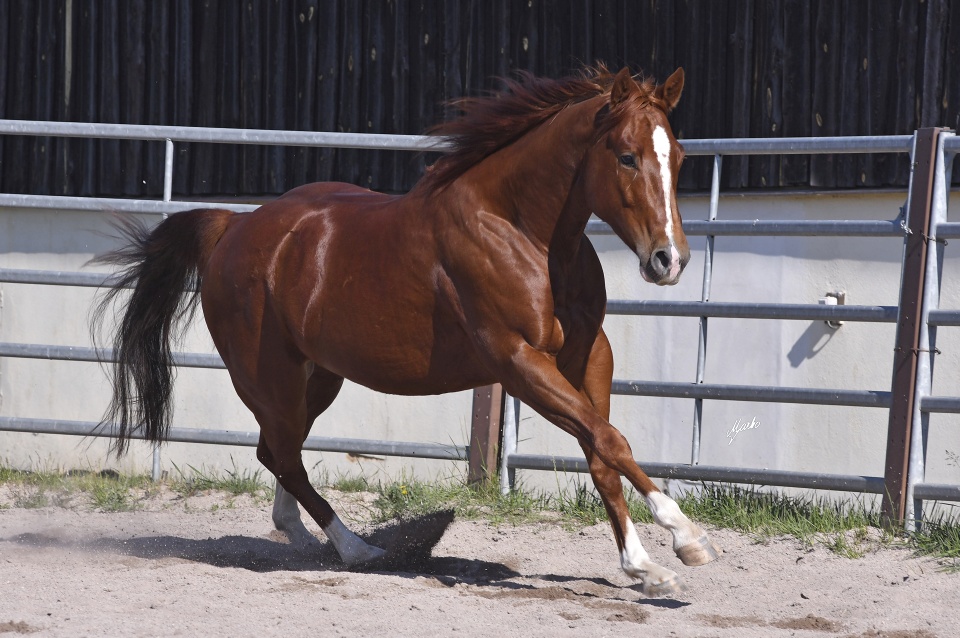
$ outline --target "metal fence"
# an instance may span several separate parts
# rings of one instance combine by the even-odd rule
[[[960,485],[922,483],[927,420],[930,412],[960,412],[960,397],[929,397],[935,329],[939,325],[960,325],[960,311],[938,310],[941,239],[960,237],[960,224],[946,224],[946,201],[953,155],[960,147],[960,139],[943,132],[937,156],[934,205],[924,212],[922,205],[913,208],[933,217],[928,244],[932,246],[924,264],[926,283],[921,282],[924,298],[921,343],[914,349],[918,359],[917,390],[898,388],[870,391],[703,383],[709,317],[902,323],[903,283],[898,306],[862,306],[710,302],[713,261],[713,241],[715,236],[804,236],[909,237],[912,231],[907,219],[866,221],[726,221],[718,219],[720,172],[723,156],[747,154],[909,152],[916,167],[916,135],[875,138],[825,138],[794,141],[772,140],[709,140],[683,141],[687,155],[713,155],[713,178],[708,220],[683,222],[687,236],[705,235],[706,243],[701,301],[609,301],[607,314],[700,317],[696,378],[689,383],[639,381],[614,379],[612,392],[619,395],[688,398],[694,400],[691,463],[639,462],[650,476],[669,479],[723,482],[857,492],[884,495],[884,513],[895,518],[903,517],[909,529],[922,514],[922,499],[960,501]],[[906,492],[902,497],[914,507],[898,510],[891,488],[889,467],[882,477],[699,465],[703,400],[753,401],[867,407],[891,410],[902,395],[912,400],[904,407],[924,419],[922,427],[909,429],[909,471],[903,468]],[[519,401],[507,398],[501,464],[501,486],[504,491],[511,489],[516,469],[551,470],[587,473],[589,469],[583,458],[518,453]],[[924,192],[914,185],[916,170],[911,178],[907,207],[922,200]],[[591,224],[587,231],[604,232],[600,224]],[[888,433],[888,458],[894,445],[893,436]],[[905,261],[901,270],[907,276]]]
[[[891,410],[898,389],[873,391],[744,385],[703,384],[709,317],[897,323],[901,316],[897,306],[843,306],[710,302],[715,236],[804,236],[909,237],[910,229],[905,220],[845,221],[754,221],[718,219],[720,174],[723,156],[809,154],[908,153],[915,158],[918,135],[874,137],[684,140],[687,155],[713,156],[713,178],[708,219],[684,221],[686,235],[706,237],[701,301],[609,301],[608,314],[700,317],[696,378],[688,384],[615,379],[612,392],[622,395],[690,398],[695,403],[690,464],[642,462],[643,469],[655,477],[878,493],[890,492],[884,476],[825,474],[698,465],[703,401],[716,399],[870,407]],[[443,150],[443,141],[423,136],[413,136],[40,122],[0,120],[0,134],[144,140],[165,144],[164,201],[0,194],[0,207],[131,212],[164,215],[191,207],[212,205],[208,202],[170,201],[176,142],[198,142],[405,150]],[[303,449],[312,450],[466,460],[469,446],[309,437]],[[506,403],[501,462],[501,484],[509,490],[515,469],[542,469],[587,472],[584,459],[517,453],[517,403],[511,399]],[[113,354],[88,348],[0,342],[0,356],[79,361],[111,360]],[[0,282],[45,285],[102,286],[104,274],[0,269]],[[960,146],[950,134],[941,137],[937,179],[941,217],[931,228],[932,238],[960,237],[960,224],[945,223],[946,195],[951,159]],[[923,483],[923,458],[916,437],[921,435],[921,428],[914,428],[908,498],[960,500],[960,487]],[[89,436],[97,424],[90,422],[0,417],[0,430]],[[960,411],[960,399],[929,396],[929,353],[918,348],[920,372],[913,410],[926,422],[931,411]],[[250,432],[173,428],[170,440],[227,445],[257,445],[257,434]],[[922,338],[932,344],[936,333],[926,326],[960,325],[960,312],[938,310],[936,292],[930,284],[925,289]],[[217,368],[224,367],[217,355],[178,353],[175,360],[179,366]],[[924,264],[929,282],[939,276],[940,245],[933,240],[930,259]],[[588,234],[611,234],[611,229],[600,221],[589,222]],[[215,204],[241,212],[255,209],[255,205]],[[921,195],[911,179],[908,205]],[[159,472],[158,455],[154,454],[154,474]],[[110,435],[110,426],[97,433]]]
[[[127,199],[0,194],[0,208],[33,208],[151,214],[164,216],[192,207],[211,207],[211,203],[171,201],[175,142],[196,142],[397,150],[442,150],[444,143],[436,138],[421,136],[204,128],[0,120],[0,134],[75,137],[99,139],[126,139],[154,141],[165,145],[163,201]],[[467,460],[468,446],[312,436],[305,441],[303,450],[454,460]],[[85,362],[114,361],[113,351],[82,347],[0,342],[0,356]],[[85,436],[110,436],[115,429],[111,426],[98,428],[96,422],[0,417],[0,430]],[[0,269],[0,283],[100,287],[110,278],[101,274],[10,269]],[[229,445],[256,446],[260,436],[255,432],[185,428],[170,429],[169,441]],[[219,356],[199,353],[174,353],[176,366],[199,368],[226,368]],[[240,212],[255,210],[255,205],[223,203],[216,206]],[[156,480],[160,475],[159,448],[154,448],[153,475]]]
[[[960,239],[960,223],[951,223],[947,221],[950,182],[954,157],[960,149],[960,139],[951,131],[942,131],[939,135],[930,216],[928,250],[926,264],[917,355],[917,368],[915,396],[911,407],[914,426],[911,432],[911,438],[908,477],[908,499],[913,505],[907,525],[923,518],[923,500],[960,500],[960,486],[925,482],[927,441],[931,413],[960,413],[960,396],[936,396],[932,394],[934,355],[939,352],[936,347],[937,328],[943,326],[960,327],[960,310],[939,308],[945,248],[949,239]]]

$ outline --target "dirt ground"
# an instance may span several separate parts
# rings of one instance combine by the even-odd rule
[[[268,505],[245,496],[154,497],[132,512],[104,513],[76,507],[16,508],[0,490],[0,636],[322,636],[603,636],[608,635],[756,637],[764,636],[953,637],[960,635],[960,574],[946,572],[936,560],[917,558],[905,549],[884,548],[857,559],[842,558],[821,547],[808,548],[793,540],[759,541],[735,532],[714,529],[710,534],[725,551],[720,560],[701,568],[684,568],[672,554],[666,531],[645,524],[637,529],[652,558],[679,572],[689,588],[681,597],[649,599],[620,571],[614,543],[606,523],[576,530],[552,523],[495,526],[486,521],[456,520],[448,527],[429,558],[413,568],[402,566],[370,572],[347,572],[327,545],[309,554],[298,552],[272,532]],[[363,504],[356,495],[342,495],[341,504],[356,528],[369,534],[377,531],[362,524]]]

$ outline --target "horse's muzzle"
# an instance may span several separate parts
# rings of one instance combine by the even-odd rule
[[[660,285],[673,285],[677,283],[684,268],[690,257],[688,250],[682,256],[675,245],[671,244],[655,251],[645,263],[641,263],[641,276],[648,282]]]

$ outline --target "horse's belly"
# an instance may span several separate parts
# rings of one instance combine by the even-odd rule
[[[452,318],[415,311],[408,307],[406,312],[383,313],[377,312],[351,313],[335,317],[325,312],[318,331],[309,338],[305,354],[319,365],[351,381],[381,392],[408,395],[432,395],[468,389],[493,382],[490,373],[480,361],[470,340]]]
[[[319,364],[353,382],[383,393],[403,395],[433,395],[453,392],[490,384],[495,381],[487,369],[467,350],[460,349],[424,359],[420,353],[407,357],[392,350],[386,350],[375,353],[365,351],[348,354],[328,353],[317,357]]]

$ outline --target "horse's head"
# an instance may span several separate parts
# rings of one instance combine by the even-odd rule
[[[645,280],[662,285],[675,285],[690,256],[688,244],[682,228],[676,197],[677,176],[684,157],[683,150],[673,134],[666,116],[679,101],[684,82],[684,70],[678,69],[660,86],[645,82],[639,85],[625,67],[616,75],[609,93],[609,101],[598,112],[595,123],[600,134],[598,141],[588,152],[581,167],[585,198],[592,212],[610,225],[616,233],[639,257],[641,273]]]

